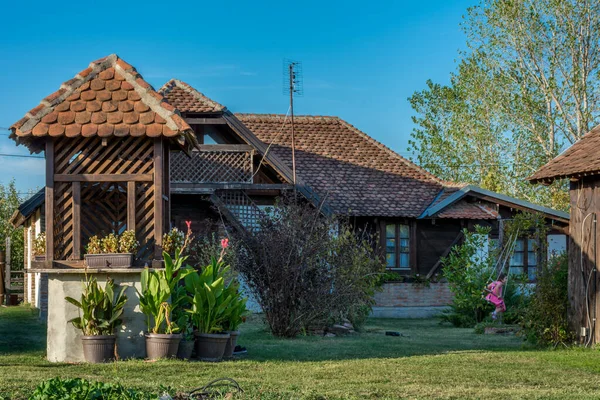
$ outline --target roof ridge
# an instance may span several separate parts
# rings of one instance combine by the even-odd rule
[[[220,112],[225,110],[227,107],[213,100],[205,95],[201,92],[196,89],[192,86],[176,78],[172,78],[161,87],[158,92],[166,96],[172,91],[175,86],[185,91],[189,94],[193,96],[198,100],[208,103],[212,107],[216,109]]]
[[[90,63],[88,67],[77,74],[71,79],[63,83],[59,89],[42,100],[39,105],[27,112],[24,118],[10,126],[12,132],[11,137],[28,137],[33,135],[32,130],[41,121],[43,117],[50,113],[84,84],[91,81],[107,69],[112,68],[123,76],[124,80],[131,85],[140,96],[142,101],[155,113],[166,121],[165,123],[170,130],[186,134],[193,130],[184,120],[177,109],[167,102],[163,96],[155,91],[153,87],[141,77],[135,68],[113,53]]]

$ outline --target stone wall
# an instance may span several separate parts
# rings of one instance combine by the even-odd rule
[[[375,294],[376,307],[434,307],[447,306],[452,300],[452,295],[447,282],[435,283],[431,283],[429,287],[412,283],[396,282],[390,282],[384,284],[381,292]]]

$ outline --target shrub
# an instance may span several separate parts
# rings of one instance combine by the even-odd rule
[[[560,344],[565,344],[573,339],[573,334],[569,331],[567,317],[569,303],[568,298],[568,262],[567,255],[563,253],[552,258],[538,269],[537,283],[529,305],[522,321],[522,328],[527,340],[535,344],[556,346]]]
[[[236,266],[263,310],[272,333],[277,336],[292,337],[316,324],[324,324],[346,318],[360,324],[368,314],[373,303],[373,296],[378,278],[385,268],[374,248],[372,238],[364,232],[353,232],[347,224],[322,216],[319,210],[307,204],[283,200],[275,206],[276,211],[260,219],[258,231],[251,235],[239,234],[240,249],[236,253]]]
[[[102,252],[102,245],[101,241],[98,236],[94,235],[94,236],[90,237],[88,243],[86,247],[86,253],[89,254],[101,254]]]
[[[40,383],[31,396],[29,400],[87,400],[91,399],[98,400],[158,400],[159,396],[157,395],[131,389],[126,389],[122,385],[99,382],[94,382],[78,378],[74,379],[68,379],[54,378]]]
[[[475,232],[463,231],[464,241],[461,245],[455,246],[447,257],[442,261],[444,277],[448,280],[450,289],[453,294],[453,300],[448,311],[442,314],[442,321],[449,322],[458,327],[473,327],[484,319],[487,314],[494,309],[482,296],[483,291],[494,268],[493,256],[488,253],[483,254],[481,250],[489,234],[489,228],[476,227]]]
[[[102,252],[108,254],[113,254],[118,252],[119,242],[118,236],[113,233],[108,234],[108,235],[101,239],[101,244]]]
[[[163,251],[171,255],[174,255],[176,249],[181,249],[184,245],[186,236],[183,231],[176,228],[172,228],[168,233],[163,234],[163,243],[162,245]]]
[[[136,234],[134,230],[127,230],[120,235],[119,240],[119,245],[118,245],[120,253],[135,253],[138,247],[139,247],[139,243],[136,238]]]

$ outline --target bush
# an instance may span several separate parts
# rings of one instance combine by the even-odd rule
[[[68,379],[54,378],[43,382],[36,388],[29,400],[155,400],[160,396],[140,391],[125,388],[119,384],[114,384],[99,382],[93,382],[82,379]]]
[[[573,339],[573,335],[568,326],[567,315],[569,303],[568,298],[568,256],[564,253],[553,257],[548,263],[538,268],[537,283],[529,305],[522,321],[522,328],[527,340],[535,344],[556,346],[560,344],[565,344]]]
[[[275,212],[261,218],[259,231],[251,235],[240,235],[237,241],[240,247],[236,253],[235,267],[241,274],[263,310],[272,333],[277,336],[293,337],[302,331],[317,325],[348,319],[359,325],[363,322],[370,311],[378,276],[385,268],[374,248],[372,238],[364,232],[353,232],[348,225],[321,215],[319,210],[307,204],[298,204],[283,200],[275,206]]]
[[[481,250],[489,234],[489,228],[476,227],[475,233],[463,229],[464,241],[461,245],[455,246],[447,257],[442,261],[444,277],[448,280],[449,286],[453,294],[453,300],[449,310],[443,313],[441,317],[443,322],[448,322],[458,327],[473,327],[484,319],[494,308],[483,298],[483,291],[486,286],[494,268],[494,261],[492,255],[488,253],[483,254]]]

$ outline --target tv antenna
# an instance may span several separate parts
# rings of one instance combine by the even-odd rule
[[[296,171],[295,148],[295,138],[294,115],[294,95],[299,96],[303,96],[302,62],[289,60],[285,59],[283,65],[283,84],[284,94],[289,95],[291,122],[291,138],[292,160],[292,169],[294,192],[296,191]]]

